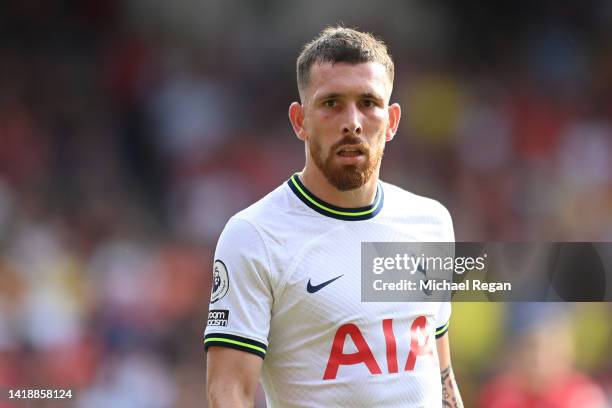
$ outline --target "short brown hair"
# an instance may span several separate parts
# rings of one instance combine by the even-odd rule
[[[354,64],[369,62],[376,62],[382,64],[386,69],[392,83],[394,76],[394,64],[385,44],[382,40],[378,39],[371,34],[340,26],[326,28],[313,40],[305,45],[297,60],[297,82],[300,93],[306,88],[309,82],[310,69],[314,63],[331,62],[331,63],[342,62]]]

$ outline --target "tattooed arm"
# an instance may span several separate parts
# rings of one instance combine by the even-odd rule
[[[445,408],[463,408],[463,404],[454,375],[451,364],[449,341],[449,336],[448,333],[436,340],[438,356],[439,358],[441,372],[442,394],[442,406]]]

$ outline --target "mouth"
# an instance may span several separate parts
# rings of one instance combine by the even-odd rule
[[[344,157],[357,157],[363,155],[364,153],[362,149],[356,146],[343,146],[338,150],[336,154],[339,156]]]

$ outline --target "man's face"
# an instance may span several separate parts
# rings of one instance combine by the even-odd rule
[[[309,85],[302,91],[303,103],[303,126],[298,136],[306,142],[308,155],[330,183],[341,191],[353,190],[365,184],[379,168],[386,140],[390,140],[398,124],[390,124],[390,112],[388,103],[392,88],[390,79],[383,65],[369,62],[356,64],[340,63],[315,63],[311,68]],[[399,106],[397,106],[399,121]]]

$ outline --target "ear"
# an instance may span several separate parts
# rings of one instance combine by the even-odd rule
[[[305,141],[307,137],[304,128],[304,108],[301,104],[297,102],[293,102],[289,108],[289,118],[294,131],[298,139]]]
[[[396,133],[398,128],[401,116],[401,108],[398,103],[394,103],[388,107],[389,123],[386,134],[386,141],[391,141]]]

